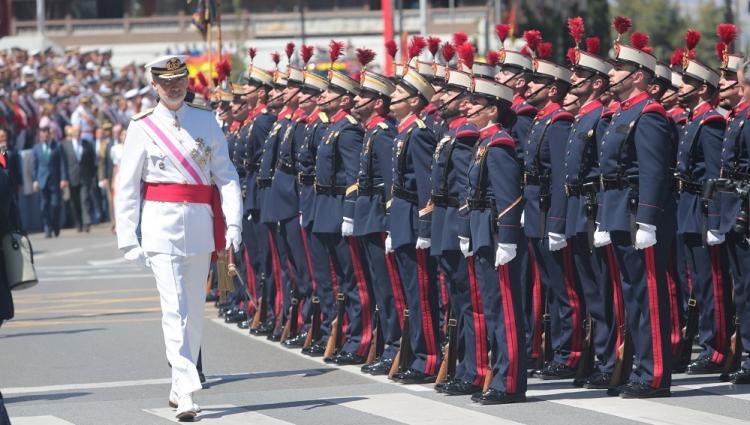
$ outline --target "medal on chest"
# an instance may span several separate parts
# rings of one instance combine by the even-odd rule
[[[207,146],[203,139],[199,137],[195,139],[195,147],[191,150],[190,154],[192,159],[196,161],[202,168],[206,165],[210,158],[211,150],[210,146]]]
[[[475,157],[475,163],[478,164],[481,162],[486,152],[486,146],[479,146],[476,152]]]
[[[433,155],[433,158],[436,162],[439,158],[442,150],[445,146],[445,145],[449,143],[451,139],[448,135],[440,140],[437,146]]]

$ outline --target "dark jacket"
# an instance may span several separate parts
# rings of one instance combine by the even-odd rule
[[[62,143],[62,148],[66,162],[68,176],[70,185],[73,186],[89,185],[93,182],[96,171],[94,148],[90,142],[86,140],[81,140],[81,156],[79,161],[76,157],[72,140],[67,140]]]
[[[14,200],[13,190],[7,170],[0,168],[0,242],[9,233],[20,228],[20,219],[18,210]],[[13,302],[7,278],[4,258],[0,248],[0,321],[11,319],[14,315],[14,309]]]

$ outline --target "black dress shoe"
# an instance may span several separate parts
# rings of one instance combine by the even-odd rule
[[[730,374],[728,379],[734,384],[741,385],[746,384],[750,384],[750,369],[744,369],[744,368]]]
[[[653,388],[651,385],[643,383],[633,383],[631,382],[623,388],[620,394],[620,398],[655,398],[670,397],[671,393],[669,388]]]
[[[483,392],[481,391],[477,392],[476,392],[471,395],[471,400],[474,402],[479,402],[480,398],[481,399]]]
[[[208,302],[214,302],[218,300],[219,299],[218,294],[212,291],[207,294],[206,293],[206,297],[205,301]]]
[[[612,388],[610,384],[612,377],[612,373],[599,372],[597,371],[587,378],[583,384],[583,387],[589,389],[607,389]]]
[[[334,355],[326,357],[323,358],[323,361],[328,364],[335,364],[336,353]]]
[[[576,369],[567,366],[553,361],[548,364],[544,369],[542,369],[538,375],[539,378],[543,380],[558,380],[569,379],[574,378],[577,372]]]
[[[281,333],[273,333],[273,330],[272,332],[268,334],[266,338],[270,341],[276,342],[280,342],[281,340]]]
[[[678,363],[680,364],[674,364],[672,368],[672,372],[673,374],[680,373],[685,373],[687,369],[687,365],[683,363]]]
[[[199,382],[202,384],[206,382],[206,378],[203,372],[198,372],[199,376]]]
[[[237,323],[243,321],[247,319],[247,314],[246,312],[243,308],[242,310],[238,310],[232,314],[228,314],[225,318],[225,323]]]
[[[486,405],[508,404],[512,403],[525,402],[526,398],[525,393],[514,394],[510,394],[491,388],[485,392],[481,394],[477,401],[479,404]]]
[[[293,338],[290,338],[281,343],[283,347],[290,348],[301,348],[304,344],[307,337],[307,332],[303,332]]]
[[[326,350],[327,345],[327,341],[323,340],[313,344],[309,347],[303,349],[302,352],[304,354],[313,357],[320,357],[324,355]]]
[[[407,371],[398,373],[393,376],[393,380],[400,383],[408,385],[415,384],[423,384],[434,383],[436,379],[436,375],[429,375],[417,370],[413,369],[408,369]]]
[[[471,382],[459,380],[454,380],[449,382],[442,387],[442,393],[449,395],[470,395],[482,390],[482,388],[476,385]]]
[[[722,365],[712,362],[710,358],[706,356],[707,357],[701,357],[696,360],[687,366],[686,374],[690,375],[711,374],[720,374],[723,368]]]
[[[334,363],[341,365],[355,365],[365,363],[366,358],[353,353],[343,351],[333,357]]]
[[[376,359],[376,361],[362,367],[362,372],[375,376],[380,375],[387,375],[390,371],[393,364],[393,359],[384,359]]]
[[[271,334],[273,331],[273,326],[269,324],[262,324],[257,327],[253,329],[250,330],[250,334],[258,336],[262,336]]]

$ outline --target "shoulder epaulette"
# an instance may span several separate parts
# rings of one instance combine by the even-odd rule
[[[350,124],[354,125],[358,124],[358,121],[351,115],[347,114],[346,117]]]
[[[131,118],[134,121],[136,121],[141,119],[149,115],[153,112],[154,108],[149,108],[135,115]]]
[[[419,119],[416,119],[415,122],[419,128],[423,129],[426,128],[426,125],[423,120]]]
[[[701,124],[711,123],[718,122],[722,124],[726,124],[726,119],[721,115],[717,113],[714,113],[707,116],[702,120]]]
[[[463,129],[465,130],[461,130],[456,133],[456,138],[469,138],[474,137],[472,138],[477,138],[479,137],[479,133],[477,130],[473,129]]]
[[[534,115],[537,113],[537,109],[534,106],[528,105],[521,107],[516,111],[516,115]]]
[[[329,121],[329,119],[326,113],[324,112],[320,112],[318,116],[320,120],[324,123],[328,123]]]
[[[665,109],[662,104],[656,102],[652,102],[647,105],[646,105],[642,111],[644,114],[647,113],[655,113],[659,114],[665,118],[668,118],[668,115]]]
[[[614,110],[606,108],[604,108],[601,115],[602,118],[609,118],[613,116],[614,116],[615,112]]]
[[[491,142],[487,145],[491,147],[503,146],[513,148],[515,148],[515,141],[511,138],[504,135],[500,135],[502,136],[497,137],[490,141]]]
[[[569,112],[565,111],[561,111],[557,113],[551,118],[551,123],[553,123],[559,121],[571,121],[571,122],[575,120],[575,117]]]
[[[187,105],[194,108],[202,110],[211,112],[212,110],[210,107],[202,105],[199,105],[194,103],[186,102]]]
[[[382,129],[387,130],[389,127],[387,123],[381,121],[376,125]]]

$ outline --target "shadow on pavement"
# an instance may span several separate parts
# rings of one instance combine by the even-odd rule
[[[224,384],[252,379],[258,379],[282,377],[293,376],[309,377],[321,375],[335,371],[337,369],[323,368],[314,368],[310,369],[289,370],[281,371],[262,372],[252,373],[244,373],[225,375],[207,375],[207,381],[204,385],[205,390],[206,389]]]
[[[305,410],[317,408],[334,406],[343,403],[364,400],[368,397],[343,397],[341,398],[302,400],[277,403],[254,405],[239,406],[228,408],[204,408],[197,419],[198,421],[206,419],[215,419],[242,413],[249,411],[277,410],[289,408],[305,407]]]
[[[68,335],[80,333],[97,331],[106,330],[103,328],[91,328],[87,329],[68,330],[58,331],[51,331],[31,332],[27,332],[10,334],[4,335],[0,334],[0,339],[12,338],[17,337],[34,336],[55,335],[59,334]]]
[[[23,402],[36,401],[54,401],[61,400],[89,395],[92,393],[88,392],[70,392],[68,393],[47,394],[31,395],[25,395],[9,397],[4,397],[5,404],[19,403]]]

